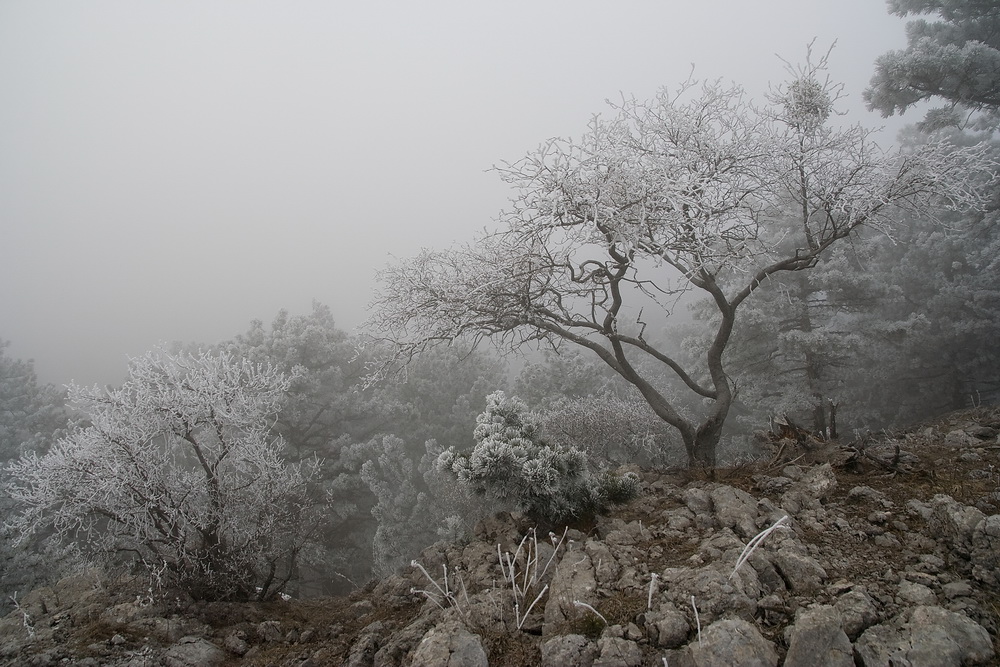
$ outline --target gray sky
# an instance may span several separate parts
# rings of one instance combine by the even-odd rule
[[[889,16],[879,0],[785,0],[442,2],[193,0],[56,2],[45,0],[0,0],[0,338],[12,341],[8,354],[33,359],[44,382],[118,382],[128,360],[164,341],[215,342],[242,332],[255,317],[269,322],[280,307],[307,314],[313,298],[330,305],[341,327],[350,330],[363,322],[376,271],[392,256],[469,239],[493,220],[509,195],[489,166],[521,155],[551,135],[580,135],[589,117],[622,92],[642,98],[685,79],[693,62],[698,76],[738,81],[757,94],[784,74],[780,59],[801,60],[812,37],[823,50],[836,39],[831,74],[846,83],[852,120],[883,125],[860,101],[877,54],[904,46],[904,20]]]

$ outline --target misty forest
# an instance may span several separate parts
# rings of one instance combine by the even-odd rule
[[[28,591],[86,567],[141,576],[153,595],[227,602],[344,595],[403,568],[435,541],[464,539],[479,520],[503,511],[519,512],[544,531],[578,527],[637,496],[641,471],[693,468],[710,477],[714,469],[772,459],[777,431],[796,433],[800,444],[849,441],[956,410],[995,404],[1000,397],[1000,151],[995,139],[1000,120],[1000,16],[990,3],[894,1],[892,11],[910,18],[907,48],[886,53],[875,63],[864,99],[870,110],[913,120],[891,149],[878,144],[867,126],[841,122],[842,85],[826,72],[838,51],[812,43],[799,61],[777,62],[768,93],[755,97],[736,84],[696,78],[667,84],[651,99],[622,98],[597,111],[591,122],[492,170],[509,187],[510,203],[476,238],[396,259],[380,270],[366,325],[351,333],[338,327],[336,311],[316,301],[309,313],[279,312],[222,342],[178,341],[129,360],[126,380],[115,386],[55,386],[39,382],[33,364],[0,347],[0,457],[3,467],[2,602],[6,614]]]

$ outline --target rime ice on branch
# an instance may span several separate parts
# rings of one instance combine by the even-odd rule
[[[384,269],[368,326],[393,345],[394,354],[374,372],[379,373],[433,345],[463,338],[479,341],[487,337],[511,349],[531,340],[557,345],[566,341],[588,349],[639,390],[656,414],[681,434],[691,463],[715,465],[715,450],[734,397],[724,357],[739,307],[770,275],[812,268],[824,252],[862,226],[890,232],[897,207],[927,211],[982,206],[992,164],[981,147],[958,148],[943,140],[931,141],[906,153],[882,151],[863,126],[836,128],[829,124],[841,90],[825,76],[826,57],[789,70],[791,80],[774,88],[762,104],[753,103],[740,86],[690,80],[675,91],[664,89],[651,101],[622,100],[607,117],[596,116],[580,139],[551,139],[521,159],[496,169],[516,193],[511,208],[501,215],[500,228],[471,244],[443,251],[428,250]],[[688,368],[646,338],[646,328],[662,329],[680,291],[700,290],[718,309],[717,327],[697,366]],[[643,357],[668,369],[688,391],[707,400],[701,415],[686,417],[637,363]],[[775,219],[797,218],[791,235],[768,234]]]
[[[151,353],[132,361],[127,381],[117,390],[71,386],[69,398],[81,408],[91,424],[64,437],[45,456],[27,456],[10,467],[17,480],[10,495],[25,508],[13,523],[23,534],[49,526],[63,541],[79,543],[91,556],[119,564],[136,561],[165,583],[178,584],[197,599],[264,599],[278,592],[295,572],[297,560],[321,516],[322,501],[310,494],[315,465],[287,465],[282,459],[283,440],[271,436],[271,426],[289,385],[289,378],[272,367],[237,359],[226,353],[173,356]]]

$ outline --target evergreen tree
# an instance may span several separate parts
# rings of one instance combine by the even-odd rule
[[[971,113],[980,112],[979,127],[996,127],[1000,119],[997,111],[1000,106],[1000,6],[990,0],[888,0],[889,12],[900,16],[935,15],[938,20],[916,19],[907,22],[907,48],[886,53],[878,58],[874,75],[864,96],[870,108],[878,110],[885,116],[902,113],[919,102],[930,100],[945,100],[947,106],[929,111],[925,120],[927,127],[962,124]]]
[[[65,392],[50,385],[40,385],[32,362],[13,358],[6,354],[7,342],[0,340],[0,513],[9,518],[18,508],[9,496],[8,485],[11,480],[6,465],[29,453],[45,454],[58,438],[65,434],[69,417],[65,404]],[[16,545],[17,537],[9,526],[5,525],[0,530],[0,613],[6,613],[12,606],[11,596],[17,593],[21,594],[57,575],[61,567],[66,564],[54,550],[46,547],[45,534]]]

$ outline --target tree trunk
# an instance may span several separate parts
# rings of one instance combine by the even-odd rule
[[[708,468],[715,468],[717,464],[717,446],[721,438],[723,421],[716,416],[707,420],[700,428],[681,431],[682,437],[688,458],[688,467],[693,468],[699,467]]]
[[[824,440],[828,438],[828,425],[826,415],[826,407],[824,398],[819,393],[814,393],[813,397],[817,401],[813,409],[813,431],[819,438]]]

